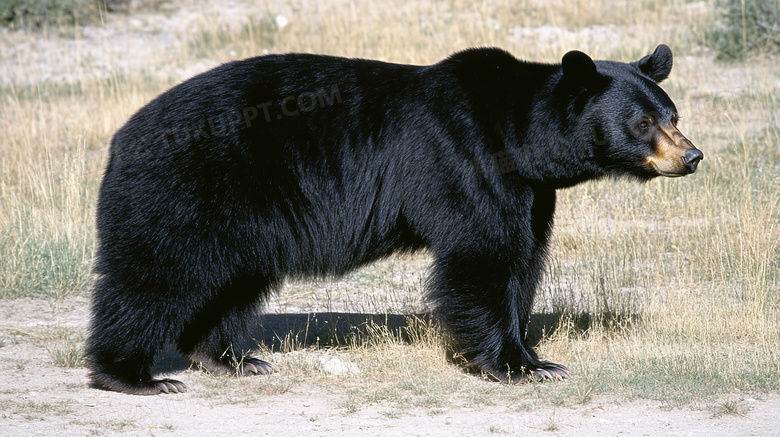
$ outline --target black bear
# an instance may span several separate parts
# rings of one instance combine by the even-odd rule
[[[526,339],[526,330],[550,237],[557,189],[604,176],[629,176],[639,180],[693,173],[704,155],[676,129],[678,110],[658,84],[670,74],[673,53],[662,44],[652,54],[632,63],[596,61],[576,50],[564,55],[560,64],[530,63],[495,48],[468,49],[430,66],[418,66],[305,54],[270,55],[228,63],[179,84],[140,109],[113,137],[97,206],[97,247],[91,324],[85,353],[94,383],[105,388],[138,395],[186,391],[181,381],[155,378],[151,369],[161,348],[172,343],[185,356],[213,370],[241,374],[274,372],[275,366],[235,350],[256,308],[289,277],[338,275],[397,252],[427,248],[434,258],[427,294],[440,320],[462,347],[469,364],[505,381],[566,378],[566,367],[540,360]]]

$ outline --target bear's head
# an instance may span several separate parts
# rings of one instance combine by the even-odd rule
[[[625,63],[609,61],[593,61],[587,54],[577,51],[565,53],[562,60],[563,75],[559,84],[571,98],[571,108],[578,116],[578,134],[586,138],[590,148],[590,158],[601,174],[633,176],[644,180],[659,176],[676,177],[693,173],[704,156],[677,128],[679,116],[675,105],[658,84],[669,76],[673,61],[672,52],[667,45],[659,45],[654,52],[633,63]]]

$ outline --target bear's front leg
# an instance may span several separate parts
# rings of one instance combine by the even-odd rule
[[[564,366],[540,360],[534,350],[526,341],[526,329],[531,313],[536,286],[541,274],[541,261],[517,263],[515,259],[499,255],[488,255],[483,253],[467,255],[459,250],[452,254],[439,257],[435,260],[431,280],[431,298],[444,325],[462,346],[462,354],[468,360],[469,366],[479,368],[502,382],[516,382],[534,379],[547,379],[560,380],[569,377],[569,371]]]

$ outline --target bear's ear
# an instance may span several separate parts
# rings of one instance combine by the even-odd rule
[[[673,63],[673,57],[671,49],[666,45],[660,44],[651,55],[646,56],[633,64],[641,71],[641,73],[647,76],[655,82],[659,83],[667,78],[671,71]]]
[[[598,84],[600,76],[596,68],[594,61],[586,54],[580,51],[570,51],[563,56],[562,61],[563,76],[564,80],[571,84],[576,84],[586,88],[590,88],[594,87]]]

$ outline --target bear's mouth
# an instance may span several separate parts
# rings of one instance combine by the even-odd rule
[[[651,162],[651,164],[655,171],[660,175],[668,177],[681,177],[689,174],[692,172],[677,172],[665,171],[661,169],[657,166],[655,162]]]

